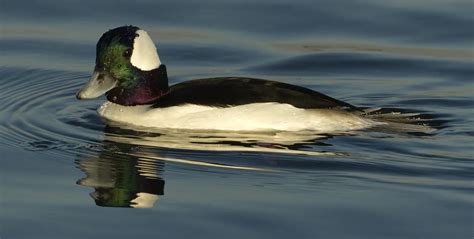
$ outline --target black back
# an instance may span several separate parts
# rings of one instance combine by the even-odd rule
[[[224,107],[241,105],[253,103],[258,103],[273,102],[290,104],[298,108],[310,109],[317,108],[337,108],[347,110],[358,110],[358,108],[347,103],[335,99],[315,91],[302,87],[279,82],[251,78],[229,77],[223,77],[221,78],[214,78],[193,80],[177,84],[170,87],[168,93],[160,98],[154,105],[154,107],[166,107],[187,104],[207,105],[217,107]]]

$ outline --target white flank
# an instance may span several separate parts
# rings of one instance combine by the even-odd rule
[[[338,132],[362,129],[376,125],[377,123],[369,119],[363,118],[347,112],[327,109],[300,109],[288,104],[272,103],[257,103],[225,108],[216,108],[207,106],[193,105],[186,105],[163,108],[151,108],[150,105],[134,106],[123,106],[109,102],[105,102],[98,110],[99,114],[105,119],[109,121],[130,125],[159,128],[182,129],[205,130],[246,131],[294,131],[311,130],[321,132]]]
[[[131,61],[132,65],[144,71],[149,71],[159,67],[161,63],[155,46],[152,40],[149,35],[145,31],[140,29],[136,31],[137,36],[134,40],[133,51],[131,57]]]

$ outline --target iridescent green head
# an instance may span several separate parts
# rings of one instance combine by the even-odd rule
[[[110,30],[102,35],[97,44],[96,51],[96,63],[93,75],[89,81],[77,94],[77,99],[86,99],[95,98],[105,93],[109,101],[124,105],[133,105],[150,103],[159,98],[162,94],[166,92],[168,85],[165,66],[161,64],[154,43],[146,32],[134,26],[124,26]]]

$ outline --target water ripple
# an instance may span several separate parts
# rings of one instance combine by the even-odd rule
[[[83,81],[88,77],[86,73],[68,72],[61,72],[46,70],[28,70],[13,68],[1,68],[0,73],[6,77],[1,78],[0,86],[3,90],[2,95],[1,105],[3,113],[0,119],[4,122],[2,132],[3,142],[12,145],[23,145],[28,149],[43,150],[56,148],[59,149],[72,149],[93,143],[98,141],[86,132],[76,130],[71,128],[64,119],[61,113],[66,109],[72,105],[80,106],[74,101],[74,93]],[[72,113],[75,109],[68,108]]]
[[[349,75],[352,77],[362,75],[365,77],[371,76],[384,77],[393,77],[402,76],[440,78],[460,79],[461,80],[470,79],[474,75],[473,62],[468,60],[466,61],[438,60],[408,57],[402,57],[397,55],[379,54],[349,53],[315,53],[286,58],[272,62],[250,67],[246,69],[248,71],[261,73],[285,75],[301,75],[301,74],[314,76],[321,75]]]

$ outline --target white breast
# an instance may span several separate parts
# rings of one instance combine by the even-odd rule
[[[123,106],[109,102],[105,102],[98,110],[99,114],[105,119],[109,121],[139,126],[161,128],[182,129],[205,130],[246,131],[291,131],[312,130],[320,132],[337,132],[355,130],[370,127],[376,124],[375,122],[344,111],[325,109],[300,109],[288,104],[272,103],[256,103],[232,107],[220,108],[188,104],[188,105],[177,106],[162,108],[151,108],[150,105],[134,106]]]

